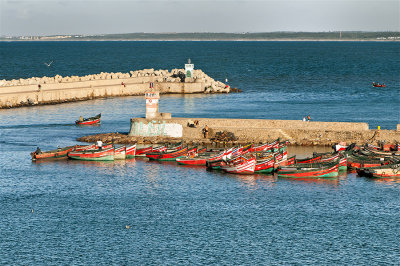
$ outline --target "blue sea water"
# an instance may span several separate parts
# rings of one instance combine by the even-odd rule
[[[39,146],[44,150],[75,144],[78,136],[106,132],[128,132],[130,118],[144,115],[144,97],[124,97],[63,104],[0,110],[0,264],[82,264],[86,265],[109,264],[229,264],[399,264],[400,180],[372,180],[358,177],[353,173],[343,174],[336,180],[317,180],[301,181],[281,179],[266,175],[238,176],[206,171],[201,168],[180,167],[172,163],[155,163],[140,159],[118,162],[85,162],[67,161],[32,163],[28,154]],[[400,120],[399,101],[400,43],[352,42],[14,42],[0,44],[0,79],[24,78],[34,76],[81,75],[105,72],[119,72],[147,68],[180,68],[189,57],[196,66],[218,80],[228,78],[231,85],[243,89],[244,93],[225,95],[162,95],[160,109],[176,116],[299,119],[309,113],[314,120],[368,122],[371,128],[379,125],[392,130]],[[76,127],[73,122],[81,115],[89,116],[102,112],[103,118],[100,127]],[[290,153],[305,157],[321,147],[290,149]],[[372,88],[371,81],[385,82],[388,86],[382,89]],[[46,67],[43,62],[53,61],[52,67]]]

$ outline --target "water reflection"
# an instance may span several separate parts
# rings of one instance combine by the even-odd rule
[[[382,185],[394,187],[400,187],[399,185],[400,183],[400,179],[399,177],[395,177],[379,178],[369,178],[365,177],[365,179],[369,182],[373,182],[377,184]]]
[[[262,188],[271,187],[269,188],[276,186],[276,183],[277,179],[275,176],[271,175],[261,175],[257,174],[251,175],[237,175],[229,174],[229,176],[233,177],[242,182],[245,187],[251,190],[256,190]]]
[[[286,181],[294,183],[296,182],[305,184],[309,184],[316,185],[314,184],[323,185],[328,185],[334,187],[338,187],[340,183],[339,180],[339,178],[280,178],[282,177],[278,178],[281,181]]]

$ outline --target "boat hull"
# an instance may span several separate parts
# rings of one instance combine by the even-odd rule
[[[320,169],[311,169],[295,170],[297,169],[290,170],[286,170],[278,169],[278,177],[289,178],[334,178],[338,176],[338,163],[333,166]]]
[[[223,164],[221,165],[221,169],[225,172],[233,174],[243,174],[241,175],[248,174],[254,174],[255,167],[256,163],[256,159],[255,158],[251,158],[251,159],[246,160],[243,162],[236,164],[232,165],[228,164]]]
[[[205,158],[181,158],[183,157],[176,159],[177,163],[181,165],[185,165],[200,166],[205,166],[207,161],[207,159]]]
[[[77,151],[68,153],[68,157],[75,160],[94,161],[113,161],[114,159],[114,150],[115,149],[111,148],[110,149],[102,150],[97,150]]]
[[[32,159],[33,161],[46,160],[54,160],[67,159],[68,157],[68,153],[74,150],[75,148],[75,146],[74,146],[65,147],[65,148],[39,153],[33,152],[31,153]]]
[[[148,158],[151,160],[164,161],[176,161],[176,159],[187,155],[188,149],[186,148],[184,148],[179,150],[171,152],[157,152],[147,153],[146,156]]]

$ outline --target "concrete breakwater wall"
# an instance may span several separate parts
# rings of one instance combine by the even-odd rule
[[[367,123],[329,122],[305,122],[297,120],[270,120],[248,119],[220,119],[198,118],[179,118],[150,120],[142,118],[133,118],[131,121],[131,129],[128,136],[135,137],[175,137],[179,135],[179,128],[181,128],[182,139],[187,142],[198,143],[206,143],[201,130],[207,125],[210,129],[209,138],[212,139],[217,131],[226,131],[233,132],[238,139],[237,143],[259,142],[272,141],[278,138],[289,140],[292,145],[331,145],[343,141],[350,143],[355,142],[361,144],[366,142],[373,143],[380,141],[385,141],[388,143],[400,143],[400,132],[395,130],[370,130]],[[169,124],[175,135],[170,135],[167,131],[160,130]],[[197,120],[200,122],[196,128],[188,127],[188,123]]]
[[[177,75],[180,72],[184,72],[183,69],[164,70],[144,69],[146,70],[131,71],[128,73],[103,73],[92,75],[63,77],[58,75],[54,77],[47,77],[12,80],[0,80],[0,108],[9,108],[23,106],[58,103],[114,96],[121,96],[144,95],[144,92],[148,90],[150,81],[154,83],[154,89],[163,94],[170,93],[230,93],[230,87],[219,81],[216,81],[200,70],[194,70],[192,78],[186,78],[182,81]]]

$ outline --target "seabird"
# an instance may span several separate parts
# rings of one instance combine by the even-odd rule
[[[49,67],[50,67],[53,62],[54,61],[52,61],[48,63],[44,62],[45,65]]]

